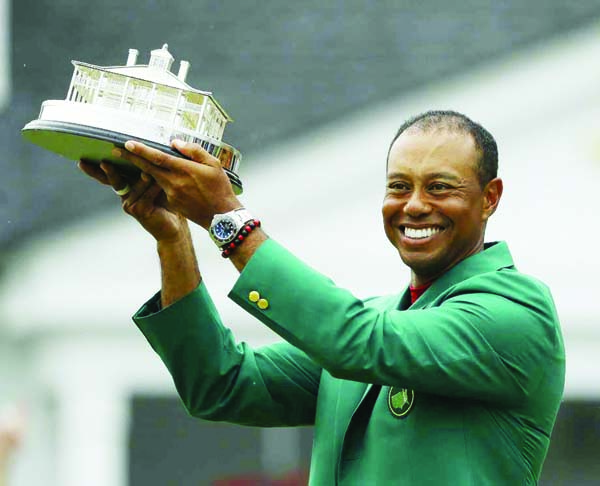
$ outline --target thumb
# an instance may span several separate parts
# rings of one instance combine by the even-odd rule
[[[181,141],[183,140],[175,139],[171,142],[171,146],[185,156],[196,162],[213,167],[221,168],[221,165],[219,160],[211,155],[200,145],[196,143]]]

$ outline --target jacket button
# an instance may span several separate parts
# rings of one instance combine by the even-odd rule
[[[250,291],[248,297],[249,301],[253,302],[254,303],[258,302],[260,298],[260,293],[254,290],[252,291]]]
[[[257,306],[262,310],[264,310],[268,308],[269,307],[269,303],[266,299],[262,298],[259,301],[258,299]]]

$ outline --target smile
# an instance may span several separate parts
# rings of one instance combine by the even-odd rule
[[[423,239],[428,238],[440,232],[442,228],[438,226],[431,226],[433,227],[419,228],[401,227],[401,231],[407,238],[416,239]]]

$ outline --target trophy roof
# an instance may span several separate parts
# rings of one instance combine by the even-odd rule
[[[132,78],[159,84],[182,90],[209,96],[229,122],[233,120],[214,97],[212,92],[197,89],[192,87],[180,79],[171,71],[162,69],[147,65],[142,65],[138,64],[130,66],[100,66],[80,61],[71,61],[74,66],[82,66],[100,71],[108,72],[117,74]]]
[[[102,71],[116,73],[129,77],[147,81],[175,88],[202,94],[211,96],[213,92],[201,90],[194,88],[178,78],[175,74],[170,71],[147,65],[119,66],[100,66],[78,61],[72,61],[72,65],[79,65]]]

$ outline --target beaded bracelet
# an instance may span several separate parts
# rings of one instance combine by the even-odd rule
[[[242,244],[242,243],[250,232],[257,228],[261,226],[260,220],[253,219],[255,220],[250,221],[239,231],[234,240],[220,248],[222,251],[221,256],[224,258],[228,258],[235,248]]]

